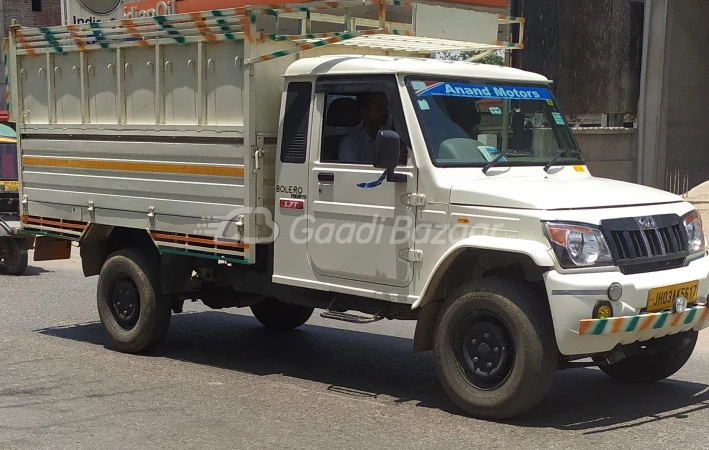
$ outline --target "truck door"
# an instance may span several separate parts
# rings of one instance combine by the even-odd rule
[[[375,169],[370,161],[343,161],[338,154],[338,146],[350,133],[357,136],[349,141],[368,148],[370,157],[374,142],[369,140],[362,128],[361,104],[363,98],[373,92],[385,95],[388,103],[389,117],[382,129],[398,128],[403,142],[409,142],[395,78],[358,78],[319,80],[316,86],[316,109],[313,119],[313,130],[320,129],[319,139],[312,139],[308,196],[309,230],[307,249],[311,265],[317,273],[338,278],[395,286],[406,286],[412,282],[413,266],[406,256],[413,247],[415,208],[407,207],[401,200],[406,194],[416,192],[417,174],[407,155],[407,145],[402,145],[403,154],[396,172],[407,176],[404,182],[376,182],[382,175],[382,169]]]

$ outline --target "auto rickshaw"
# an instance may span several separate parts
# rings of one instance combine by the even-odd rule
[[[0,274],[5,273],[12,275],[21,275],[25,273],[28,263],[28,250],[34,247],[34,237],[20,232],[21,226],[19,214],[19,195],[16,135],[12,127],[0,123],[0,260],[5,269],[4,271],[0,270]]]

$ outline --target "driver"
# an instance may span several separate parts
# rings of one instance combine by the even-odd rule
[[[366,92],[357,95],[357,102],[362,119],[362,123],[357,127],[355,131],[341,140],[338,147],[338,161],[343,162],[364,163],[371,164],[373,160],[376,136],[378,131],[387,123],[389,115],[388,110],[388,103],[386,95],[381,92]]]

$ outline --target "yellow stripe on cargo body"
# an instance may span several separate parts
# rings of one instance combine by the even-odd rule
[[[126,161],[90,160],[82,159],[66,159],[39,157],[26,157],[21,158],[24,166],[55,167],[85,169],[147,172],[201,175],[244,177],[244,169],[239,167],[185,164],[175,164],[148,162]]]

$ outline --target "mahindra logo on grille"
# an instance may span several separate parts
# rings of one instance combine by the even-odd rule
[[[654,228],[656,224],[655,223],[654,219],[650,217],[644,217],[637,219],[637,220],[640,225],[645,228]]]

